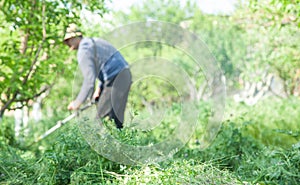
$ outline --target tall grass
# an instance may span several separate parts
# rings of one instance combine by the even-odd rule
[[[193,136],[190,142],[172,158],[166,161],[152,165],[136,166],[121,165],[105,159],[92,150],[81,135],[75,123],[70,123],[28,150],[21,150],[13,144],[9,144],[5,135],[1,135],[0,150],[0,184],[300,184],[300,155],[299,128],[300,110],[299,106],[300,100],[296,98],[278,100],[266,100],[252,107],[240,104],[229,102],[227,108],[222,128],[214,142],[206,150],[200,150],[197,141],[198,135]],[[36,133],[30,136],[29,141],[38,133],[43,133],[46,127],[51,127],[58,118],[43,121],[43,125],[37,125],[33,127]],[[129,144],[137,144],[136,140],[125,139],[128,136],[133,137],[130,132],[120,132],[119,138],[125,140]],[[147,137],[135,137],[144,140],[138,143],[147,143]]]

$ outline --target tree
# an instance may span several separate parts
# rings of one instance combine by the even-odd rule
[[[80,15],[82,8],[101,15],[107,10],[104,6],[104,0],[88,0],[83,4],[77,0],[29,0],[25,1],[9,0],[0,0],[1,10],[0,9],[1,18],[0,32],[4,33],[1,39],[0,56],[0,63],[1,67],[0,76],[0,118],[2,118],[6,110],[16,109],[16,103],[20,102],[22,106],[27,105],[29,101],[38,96],[48,89],[51,88],[57,78],[57,76],[67,71],[67,75],[75,67],[65,60],[69,56],[66,48],[63,48],[62,39],[66,27],[71,23],[76,23],[80,24]]]
[[[251,76],[252,73],[256,71],[266,71],[276,73],[280,78],[284,80],[285,90],[286,94],[292,94],[298,83],[295,75],[300,68],[300,17],[300,13],[299,0],[293,0],[289,1],[285,0],[272,0],[262,1],[250,0],[245,2],[244,6],[239,9],[235,14],[233,18],[234,22],[245,30],[245,39],[248,44],[247,49],[247,55],[244,59],[243,74],[245,76]]]
[[[229,85],[234,85],[238,76],[240,71],[239,67],[246,54],[246,43],[243,37],[245,32],[240,25],[236,24],[231,18],[231,16],[225,15],[210,15],[202,13],[200,9],[197,6],[197,1],[187,1],[184,3],[180,1],[162,0],[164,1],[152,0],[131,6],[129,13],[117,12],[114,16],[114,22],[111,24],[124,24],[137,21],[156,20],[169,22],[180,25],[196,34],[207,46],[215,57],[220,67],[225,73]],[[162,49],[159,44],[154,45],[152,43],[151,47],[155,56],[160,54]],[[182,65],[185,61],[182,56],[175,55],[173,52],[171,58],[179,60]],[[197,80],[200,76],[192,76]],[[194,73],[199,74],[199,70]],[[161,33],[166,35],[169,33]]]

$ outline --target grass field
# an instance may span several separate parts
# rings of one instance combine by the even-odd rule
[[[132,166],[119,164],[104,158],[96,153],[87,143],[80,133],[75,122],[68,124],[49,137],[27,150],[18,149],[19,143],[10,141],[12,138],[3,137],[4,133],[11,132],[10,119],[3,120],[7,127],[1,128],[0,157],[0,184],[148,184],[252,184],[300,184],[300,98],[290,98],[288,99],[266,99],[254,106],[250,107],[243,104],[238,104],[231,101],[227,102],[225,114],[220,132],[210,147],[200,151],[197,140],[201,137],[198,131],[183,148],[171,158],[165,161],[148,165]],[[126,139],[127,135],[134,138],[134,134],[125,129],[116,136],[130,144],[149,143],[149,139],[164,134],[161,130],[166,128],[162,126],[150,135],[137,133],[134,140]],[[28,143],[53,125],[59,117],[43,120],[41,124],[31,125],[32,132],[24,142]]]

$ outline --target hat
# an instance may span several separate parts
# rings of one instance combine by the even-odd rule
[[[71,23],[73,24],[70,24],[66,31],[66,33],[64,37],[64,41],[68,40],[68,39],[80,36],[82,36],[82,33],[75,24]]]

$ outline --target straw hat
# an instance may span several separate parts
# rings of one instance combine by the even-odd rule
[[[70,24],[66,31],[66,33],[64,37],[64,41],[68,40],[68,39],[80,36],[82,36],[82,33],[75,24],[71,23],[73,24]]]

